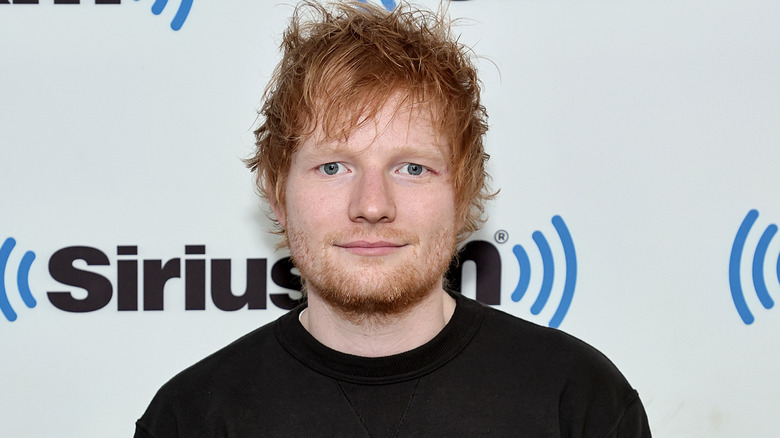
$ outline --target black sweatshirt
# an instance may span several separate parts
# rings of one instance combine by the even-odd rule
[[[143,416],[136,423],[135,438],[258,437],[575,437],[650,437],[647,417],[636,392],[604,354],[560,330],[540,327],[454,293],[457,304],[452,319],[434,339],[411,351],[387,357],[367,358],[341,353],[322,345],[303,328],[298,319],[302,306],[243,337],[174,377],[160,389]]]

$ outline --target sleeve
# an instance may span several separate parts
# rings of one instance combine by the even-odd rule
[[[180,437],[178,425],[179,421],[170,401],[171,397],[168,396],[166,391],[167,385],[158,392],[142,416],[136,422],[134,438],[176,438]]]
[[[559,400],[560,426],[561,436],[573,438],[647,438],[651,437],[647,417],[639,395],[613,363],[601,353],[589,346],[574,347],[569,358],[562,361],[566,369],[563,374],[568,376]]]
[[[615,429],[614,433],[609,435],[608,438],[651,438],[651,434],[648,419],[644,408],[638,394],[627,406],[620,420]]]
[[[136,423],[135,434],[134,432],[133,438],[155,438],[143,425],[139,419]]]

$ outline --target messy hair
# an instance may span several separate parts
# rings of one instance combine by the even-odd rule
[[[459,242],[478,229],[484,219],[485,201],[493,196],[487,184],[489,179],[485,166],[489,156],[484,152],[483,138],[487,128],[487,113],[480,100],[480,84],[471,57],[471,51],[453,36],[443,7],[437,12],[419,10],[402,3],[391,12],[367,3],[351,2],[322,5],[310,0],[304,0],[296,7],[281,44],[282,59],[276,68],[263,96],[264,103],[259,112],[260,126],[255,130],[256,150],[245,162],[256,175],[256,184],[260,195],[281,209],[285,209],[285,185],[292,157],[307,137],[319,128],[328,139],[344,139],[365,121],[372,119],[392,97],[400,94],[404,103],[428,110],[437,135],[447,138],[451,147],[450,165],[455,196],[457,219],[463,222],[458,234]],[[272,217],[279,233],[285,235],[276,218]],[[279,246],[288,245],[285,237]]]

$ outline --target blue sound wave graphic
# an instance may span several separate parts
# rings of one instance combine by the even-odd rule
[[[742,285],[740,269],[741,265],[741,260],[747,237],[759,214],[757,210],[753,209],[749,211],[738,230],[732,246],[729,263],[729,282],[733,301],[738,313],[745,324],[752,324],[755,319],[746,302]],[[779,228],[774,224],[770,224],[761,236],[754,252],[751,273],[756,294],[761,304],[766,310],[774,307],[774,302],[769,293],[764,274],[764,267],[768,246]],[[777,278],[780,283],[780,256],[779,254],[776,266]]]
[[[179,7],[170,25],[173,30],[177,31],[182,27],[188,16],[194,0],[181,0]],[[155,1],[151,8],[152,13],[156,15],[160,15],[167,5],[167,0],[155,0]]]
[[[561,301],[549,323],[549,326],[555,328],[559,327],[570,307],[573,297],[576,283],[577,269],[576,255],[572,238],[566,224],[560,216],[556,214],[551,221],[557,232],[563,247],[566,267],[566,271]],[[551,250],[548,241],[541,232],[537,231],[531,234],[541,256],[543,265],[542,282],[539,294],[531,307],[532,314],[537,315],[541,312],[547,303],[551,294],[553,282],[555,274],[554,263]],[[513,250],[520,267],[520,274],[517,286],[511,296],[512,301],[519,302],[527,291],[530,281],[531,270],[529,258],[524,248],[520,245],[514,245]]]
[[[9,257],[11,252],[16,244],[15,239],[8,237],[0,248],[0,309],[8,321],[15,321],[17,316],[8,299],[7,291],[5,285],[5,274]],[[31,265],[35,258],[35,254],[28,250],[23,256],[17,272],[17,284],[21,298],[27,307],[31,308],[35,307],[37,303],[32,294],[29,287],[29,273]]]
[[[384,7],[389,11],[392,11],[396,6],[396,2],[393,0],[382,0],[381,2]],[[364,3],[367,3],[367,0],[358,0]]]

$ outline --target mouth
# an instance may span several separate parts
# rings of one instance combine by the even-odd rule
[[[390,254],[406,246],[406,243],[400,243],[384,241],[367,241],[361,240],[342,243],[336,243],[335,246],[346,250],[356,255],[373,256],[378,256]]]

